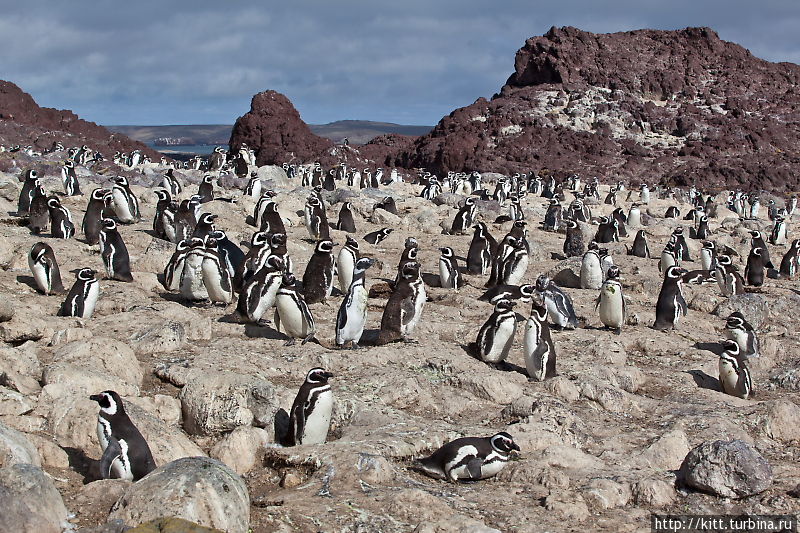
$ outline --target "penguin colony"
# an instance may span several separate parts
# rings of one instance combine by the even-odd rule
[[[149,193],[156,210],[151,223],[153,236],[175,246],[160,279],[165,290],[189,305],[219,306],[228,310],[231,321],[276,331],[286,344],[315,342],[325,347],[367,349],[396,341],[413,342],[416,328],[424,319],[429,287],[458,292],[469,286],[480,289],[487,304],[485,323],[472,325],[474,342],[463,342],[466,353],[501,371],[520,371],[536,383],[557,376],[558,340],[577,328],[607,329],[617,335],[626,327],[647,327],[630,320],[625,281],[626,257],[614,243],[624,242],[626,254],[658,262],[660,290],[653,292],[654,331],[680,329],[689,312],[683,286],[692,283],[727,298],[797,276],[799,239],[791,240],[789,224],[796,202],[787,200],[785,209],[770,203],[768,214],[773,227],[767,232],[750,231],[750,251],[745,258],[713,240],[724,231],[718,220],[726,210],[745,220],[759,219],[759,197],[735,191],[723,196],[643,184],[623,198],[624,184],[611,185],[604,203],[616,207],[607,217],[592,214],[592,206],[600,205],[600,181],[572,176],[562,181],[534,174],[485,178],[479,173],[451,173],[440,178],[422,170],[409,176],[341,165],[325,172],[320,165],[283,165],[290,181],[309,190],[302,218],[313,252],[306,261],[295,261],[288,252],[287,218],[281,214],[281,195],[257,178],[253,151],[244,146],[232,155],[216,149],[208,161],[192,160],[185,167],[207,171],[194,195],[174,167],[166,169],[160,186]],[[65,298],[58,314],[90,320],[106,283],[135,281],[130,255],[125,240],[129,225],[144,220],[138,199],[124,175],[96,188],[81,182],[76,168],[93,166],[105,158],[84,148],[70,151],[61,173],[63,192],[48,194],[36,169],[22,172],[17,216],[27,217],[33,236],[28,261],[37,291]],[[448,246],[426,251],[410,236],[399,258],[390,256],[380,244],[399,228],[385,227],[369,232],[360,230],[362,212],[348,200],[332,206],[330,191],[346,187],[390,189],[399,180],[417,186],[419,197],[432,201],[446,193],[463,195],[443,233],[453,236]],[[146,441],[125,412],[124,400],[112,390],[90,396],[99,406],[97,430],[102,449],[101,476],[138,480],[156,467]],[[454,439],[412,466],[425,474],[448,481],[477,480],[495,476],[520,449],[510,434],[501,430],[491,436]],[[289,413],[289,429],[282,442],[288,446],[326,443],[334,411],[333,373],[315,367],[307,373]],[[725,338],[719,341],[719,392],[747,399],[756,394],[748,360],[759,356],[758,332],[739,311],[724,319]],[[249,178],[243,193],[254,201],[248,250],[244,251],[203,207],[221,199],[214,182],[226,172]],[[563,260],[575,257],[574,285],[560,286],[564,276],[528,271],[532,254],[536,253],[538,232],[564,233]],[[56,254],[43,238],[48,227],[51,239],[78,239],[99,249],[101,263],[65,266],[76,278],[67,291]],[[645,222],[655,223],[647,208],[653,196],[674,201],[661,218],[687,222],[674,228],[659,256]],[[371,276],[379,262],[390,290],[379,322],[369,317]],[[578,316],[569,293],[575,290],[596,292],[596,317]],[[85,195],[86,206],[79,230],[60,198]],[[142,154],[115,154],[113,162],[133,170],[148,162]],[[385,196],[372,207],[397,216],[405,213],[393,196]],[[438,254],[438,279],[422,271],[421,255]],[[335,316],[334,331],[321,331],[313,315],[323,313]],[[516,369],[507,361],[516,350],[526,365]],[[483,205],[499,206],[501,215],[490,221]],[[772,263],[769,248],[783,259]],[[691,248],[700,249],[696,260],[690,256]],[[690,248],[687,238],[699,244]]]

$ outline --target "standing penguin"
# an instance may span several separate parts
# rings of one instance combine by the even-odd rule
[[[365,326],[367,310],[368,292],[365,286],[365,272],[375,263],[374,259],[365,257],[358,260],[355,264],[352,282],[351,282],[337,314],[335,341],[337,346],[342,347],[348,342],[352,343],[352,348],[357,349]]]
[[[548,314],[548,319],[551,324],[563,329],[575,329],[578,325],[578,320],[571,300],[567,293],[554,284],[546,275],[542,274],[537,279],[535,285],[535,290],[546,307]]]
[[[190,249],[190,244],[188,240],[182,240],[177,244],[176,248],[166,266],[163,275],[163,286],[169,291],[175,291],[181,288],[181,280],[184,268],[185,260]]]
[[[265,232],[265,226],[264,219],[266,211],[268,205],[275,203],[273,198],[278,194],[269,189],[261,192],[254,207],[253,216],[253,222],[255,226]],[[273,231],[272,224],[269,224],[270,227],[270,231]]]
[[[215,230],[214,222],[218,217],[218,215],[210,213],[202,213],[197,221],[191,236],[196,238],[205,239]]]
[[[752,238],[751,241],[751,249],[758,248],[762,248],[761,257],[763,261],[764,268],[774,269],[774,266],[771,261],[769,251],[760,231],[751,231],[750,233]]]
[[[460,277],[460,273],[454,251],[449,247],[440,248],[441,254],[439,262],[440,286],[443,288],[458,289],[461,283]]]
[[[557,198],[552,198],[544,217],[543,228],[544,231],[559,231],[562,221],[562,207]]]
[[[355,266],[359,258],[359,247],[358,242],[348,234],[345,245],[341,249],[336,260],[336,266],[340,289],[346,295],[353,279],[353,274]]]
[[[28,169],[23,172],[21,179],[23,185],[19,195],[17,212],[17,216],[27,215],[29,211],[31,202],[35,192],[39,176],[37,171],[33,169]]]
[[[176,198],[182,192],[183,188],[178,179],[174,174],[174,170],[170,168],[166,172],[162,180],[161,186],[168,191],[171,197]]]
[[[622,209],[623,208],[616,208],[612,213],[613,219],[616,220],[617,225],[618,237],[627,237],[628,235],[626,225],[627,221],[627,217]]]
[[[464,204],[455,216],[451,226],[450,235],[461,235],[466,233],[468,227],[472,225],[475,218],[476,208],[474,198],[469,197],[464,200]]]
[[[184,261],[183,267],[180,278],[180,283],[179,287],[182,296],[191,302],[203,301],[208,299],[208,292],[203,282],[203,276],[202,267],[205,254],[205,244],[203,240],[198,238],[190,238]]]
[[[179,205],[174,217],[175,233],[175,237],[178,241],[183,240],[190,239],[197,224],[197,217],[194,205],[198,205],[195,199],[184,199]]]
[[[497,241],[491,236],[485,223],[479,222],[473,226],[474,232],[467,256],[467,272],[471,274],[479,274],[484,275],[491,269],[492,259],[497,248]]]
[[[200,203],[206,203],[210,202],[214,200],[214,195],[213,182],[214,176],[207,174],[203,178],[198,190],[198,194]]]
[[[740,349],[740,352],[743,357],[758,357],[760,352],[760,344],[754,328],[744,317],[741,312],[736,311],[729,315],[726,320],[725,333],[727,337],[737,343]]]
[[[322,240],[317,243],[314,252],[308,263],[302,279],[303,287],[303,293],[306,303],[311,304],[321,302],[325,302],[326,298],[330,297],[332,291],[335,272],[335,259],[333,253],[334,243],[329,240]]]
[[[167,237],[165,227],[165,213],[170,210],[173,203],[169,191],[157,189],[154,192],[157,198],[156,208],[153,220],[153,231],[156,237],[167,240]]]
[[[599,222],[599,226],[594,239],[598,243],[610,243],[619,241],[619,234],[617,226],[617,221],[611,217],[600,217]]]
[[[75,171],[75,163],[71,160],[66,160],[62,166],[61,175],[64,191],[66,196],[71,196],[82,195],[77,177]]]
[[[583,232],[578,223],[572,220],[566,220],[565,222],[566,230],[566,234],[563,249],[564,254],[567,258],[572,257],[577,257],[583,255],[585,251],[585,245],[583,239]]]
[[[356,228],[352,210],[352,204],[349,202],[344,202],[341,207],[336,225],[336,229],[350,233],[356,233]]]
[[[764,279],[765,258],[764,249],[759,247],[751,249],[745,266],[744,277],[748,285],[759,287],[763,285]]]
[[[88,268],[81,268],[76,275],[76,279],[60,309],[59,316],[64,316],[77,317],[87,319],[91,318],[99,296],[99,283],[95,276],[97,272]]]
[[[118,230],[116,222],[112,219],[107,218],[102,220],[102,225],[99,236],[101,256],[105,266],[108,278],[126,282],[132,282],[133,278],[130,270],[129,257],[128,251]]]
[[[82,229],[87,244],[92,245],[99,243],[99,234],[101,227],[101,221],[103,217],[103,210],[106,204],[106,200],[110,197],[111,193],[108,189],[100,188],[95,188],[91,193],[90,198],[82,223]]]
[[[716,261],[716,245],[714,241],[704,241],[700,252],[701,266],[703,270],[707,270],[713,272],[715,271],[717,266]]]
[[[622,285],[619,280],[619,269],[615,266],[611,266],[608,271],[608,278],[603,282],[595,308],[599,311],[599,317],[604,326],[613,330],[618,334],[621,332],[621,328],[624,324],[626,319],[626,306],[624,297],[622,291]]]
[[[281,286],[276,296],[274,323],[277,331],[285,333],[289,338],[284,345],[289,346],[295,344],[297,338],[302,339],[302,345],[314,338],[316,331],[314,319],[304,299],[294,288],[295,278],[291,273],[284,273]]]
[[[704,215],[704,214],[699,217],[699,222],[695,231],[695,238],[701,240],[707,239],[710,232],[708,225],[708,216]]]
[[[240,264],[243,262],[245,255],[241,248],[229,239],[226,233],[218,228],[208,233],[208,237],[216,240],[220,255],[223,262],[231,277],[233,277]]]
[[[580,275],[580,289],[600,289],[603,282],[603,270],[601,265],[601,261],[598,249],[591,247],[584,253],[581,264]]]
[[[269,256],[265,265],[260,268],[244,285],[240,291],[237,303],[237,311],[239,318],[260,325],[264,313],[275,305],[277,294],[282,284],[284,269],[283,258],[276,256]]]
[[[628,227],[635,229],[641,227],[641,211],[638,203],[633,203],[630,208],[628,212],[628,218],[627,223]]]
[[[737,270],[729,255],[719,255],[717,259],[716,278],[723,296],[728,297],[744,293],[744,280]]]
[[[428,457],[416,461],[414,467],[427,475],[454,483],[460,480],[480,480],[494,476],[503,469],[508,461],[513,450],[519,451],[519,447],[508,433],[500,432],[490,437],[466,437],[457,439],[444,445]]]
[[[426,291],[422,280],[420,263],[410,262],[403,265],[399,279],[384,309],[378,339],[378,344],[385,344],[398,340],[407,340],[420,320],[426,297]]]
[[[388,237],[392,233],[393,229],[391,228],[384,228],[371,232],[364,236],[364,240],[370,244],[377,245]]]
[[[28,263],[38,289],[42,293],[47,295],[64,293],[64,287],[62,281],[58,264],[54,253],[51,247],[47,244],[43,242],[38,242],[33,245],[28,255]]]
[[[251,172],[249,180],[244,190],[244,194],[253,198],[258,198],[261,196],[262,188],[262,182],[258,176],[257,172]]]
[[[725,339],[720,341],[723,351],[719,357],[719,382],[723,393],[744,399],[750,398],[754,393],[750,372],[746,360],[742,355],[738,344],[731,340]]]
[[[327,381],[334,376],[322,368],[313,368],[307,374],[305,380],[293,402],[290,414],[290,428],[286,440],[288,446],[325,443],[329,429],[334,400],[330,385]]]
[[[508,285],[518,285],[526,273],[529,262],[529,254],[524,237],[520,238],[511,237],[509,233],[511,247],[499,267],[497,283]]]
[[[108,390],[98,394],[90,396],[89,399],[97,402],[100,407],[97,425],[97,434],[103,452],[100,462],[100,472],[103,479],[119,478],[136,482],[155,469],[156,465],[147,442],[127,415],[121,398],[116,392]]]
[[[119,221],[126,224],[137,222],[141,219],[138,200],[130,188],[127,178],[120,176],[114,180],[115,182],[112,188],[112,194],[114,210]]]
[[[544,305],[534,299],[533,301],[530,315],[526,322],[524,335],[523,348],[525,363],[529,381],[543,381],[556,375],[556,351],[550,332],[549,324],[547,320],[548,312]]]
[[[383,209],[393,214],[397,215],[399,214],[396,205],[394,198],[389,195],[375,205],[374,209]]]
[[[631,248],[628,252],[628,255],[631,255],[644,258],[650,258],[650,253],[649,248],[644,230],[638,230],[634,239],[633,244]]]
[[[404,249],[399,260],[393,287],[396,287],[400,280],[404,265],[408,263],[412,263],[417,262],[418,254],[418,243],[416,239],[412,237],[408,237],[405,241],[404,245]]]
[[[679,226],[673,230],[672,235],[675,245],[675,252],[679,262],[682,261],[692,262],[689,249],[686,240],[683,227]]]
[[[69,239],[73,237],[75,233],[75,227],[70,213],[68,209],[62,205],[58,198],[53,196],[48,199],[47,202],[50,218],[51,232],[52,237],[62,239]]]
[[[676,253],[674,240],[670,240],[663,250],[658,264],[659,270],[662,273],[672,266],[679,266],[680,263]]]
[[[37,183],[29,208],[29,217],[28,224],[32,233],[39,234],[49,227],[51,223],[50,209],[48,203],[51,197],[47,196],[42,188],[41,184]],[[58,198],[52,195],[52,198],[56,199]]]
[[[785,218],[779,215],[775,217],[774,225],[769,238],[771,244],[781,246],[786,244],[788,230]]]
[[[794,279],[800,267],[800,239],[794,239],[789,249],[783,257],[780,266],[780,274],[787,279]]]
[[[262,215],[259,227],[265,232],[268,226],[270,233],[286,233],[285,224],[278,210],[278,206],[276,202],[271,202],[266,205],[263,215]]]
[[[673,265],[666,270],[661,288],[656,305],[656,317],[653,328],[663,331],[676,328],[679,318],[687,314],[688,308],[683,295],[682,286],[682,276],[688,272],[684,269]]]
[[[324,205],[317,195],[312,194],[307,200],[304,211],[305,213],[305,225],[312,239],[316,241],[323,240],[329,240],[330,236],[328,223]]]
[[[201,267],[203,283],[208,293],[209,300],[213,303],[220,303],[226,305],[230,304],[233,299],[233,289],[230,274],[219,249],[217,240],[209,236],[205,241],[205,248]]]
[[[478,357],[483,361],[492,365],[499,365],[507,359],[515,335],[517,319],[513,308],[516,302],[502,298],[495,304],[494,311],[480,329],[475,344]]]

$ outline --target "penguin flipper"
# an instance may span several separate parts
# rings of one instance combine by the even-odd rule
[[[471,479],[477,480],[481,479],[481,469],[483,462],[480,458],[475,457],[469,461],[466,466]]]
[[[119,441],[114,437],[110,435],[108,445],[104,451],[100,461],[100,470],[102,479],[111,479],[111,469],[114,461],[121,456],[122,450]]]

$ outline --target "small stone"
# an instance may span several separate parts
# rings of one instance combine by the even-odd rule
[[[281,487],[290,489],[298,486],[302,483],[302,479],[297,475],[291,472],[286,472],[283,477],[280,483]]]
[[[686,434],[680,430],[673,430],[664,434],[644,450],[641,455],[650,465],[653,468],[661,470],[675,470],[679,468],[690,449],[688,440]]]
[[[634,502],[638,505],[644,507],[661,508],[672,504],[676,496],[676,492],[672,484],[659,479],[644,479],[635,484],[633,488],[633,492]]]

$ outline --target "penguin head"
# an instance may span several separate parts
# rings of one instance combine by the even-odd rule
[[[176,251],[180,252],[184,252],[190,248],[190,243],[188,239],[182,239],[177,243],[176,247]]]
[[[753,231],[750,231],[750,234],[753,239],[757,239],[761,238],[761,235],[760,231],[755,230],[751,230]]]
[[[734,341],[729,339],[720,339],[719,343],[723,349],[727,354],[731,356],[736,357],[740,354],[740,348],[738,344]]]
[[[495,303],[494,312],[502,312],[511,310],[516,305],[515,301],[503,298],[505,299],[501,299]]]
[[[406,249],[411,248],[418,248],[418,242],[416,239],[412,237],[408,237],[405,241],[404,246]]]
[[[346,237],[346,241],[345,246],[356,250],[359,248],[358,241],[352,237],[348,235]]]
[[[267,260],[266,264],[275,271],[283,271],[285,263],[281,256],[274,255],[270,255]]]
[[[373,258],[367,257],[362,257],[356,262],[355,266],[355,270],[361,271],[365,271],[374,265],[377,261]]]
[[[38,172],[34,169],[29,169],[25,171],[24,178],[26,180],[34,180],[38,178]]]
[[[269,239],[270,247],[273,249],[278,248],[286,244],[287,240],[286,234],[282,233],[274,233],[270,235]]]
[[[724,255],[721,255],[717,256],[717,263],[721,265],[731,265],[732,263],[732,259],[727,255],[722,254]]]
[[[88,399],[95,401],[99,404],[101,412],[108,415],[123,414],[125,413],[123,402],[120,397],[115,391],[108,390],[98,394],[92,395]]]
[[[200,217],[199,223],[207,225],[212,225],[214,221],[218,218],[218,215],[210,213],[203,213]]]
[[[255,231],[251,237],[250,243],[251,247],[260,246],[267,242],[267,237],[268,233],[264,231]]]
[[[597,242],[593,240],[587,245],[587,250],[598,250],[599,248],[599,246]]]
[[[668,268],[665,273],[665,278],[670,279],[679,279],[689,271],[681,267],[673,265]]]
[[[449,258],[454,257],[454,253],[451,247],[441,247],[440,249],[442,257]]]
[[[351,211],[352,211],[352,204],[349,202],[344,202],[342,206],[342,210]],[[382,205],[380,204],[379,204],[377,205]]]
[[[154,191],[155,195],[156,195],[159,202],[164,201],[171,201],[171,197],[168,191],[159,189]],[[94,197],[94,191],[93,193],[93,199]]]
[[[214,251],[218,250],[218,243],[217,239],[214,238],[209,235],[205,237],[204,243],[204,247],[208,250]]]
[[[47,206],[52,209],[56,209],[61,207],[61,204],[57,197],[53,196],[47,199]]]
[[[211,231],[210,231],[208,235],[208,236],[217,240],[218,242],[227,239],[227,235],[226,234],[223,230],[215,229]]]
[[[320,240],[317,244],[315,249],[315,253],[325,254],[329,254],[333,251],[334,245],[333,241],[327,240]]]
[[[296,280],[294,275],[290,272],[287,272],[283,274],[282,280],[281,287],[290,287],[290,288],[294,286]]]
[[[578,227],[577,223],[574,221],[570,219],[568,219],[565,224],[568,230],[569,229],[574,229]]]
[[[551,282],[550,278],[545,274],[541,274],[537,279],[535,285],[537,291],[543,291],[547,289]]]
[[[321,384],[327,383],[330,378],[334,377],[333,374],[320,367],[310,369],[307,374],[305,379],[306,383]]]
[[[204,240],[198,237],[192,237],[189,241],[189,247],[193,249],[201,249],[205,248],[205,244]]]
[[[607,275],[607,279],[611,280],[615,280],[619,279],[620,275],[620,272],[619,268],[615,265],[613,265],[608,268]]]
[[[521,295],[521,300],[525,302],[529,301],[533,295],[535,288],[533,284],[522,284],[519,288]]]
[[[729,315],[726,320],[726,329],[734,330],[737,329],[747,329],[745,326],[747,323],[744,317],[741,313],[737,311]]]
[[[101,221],[101,225],[103,230],[112,231],[116,229],[117,225],[116,221],[110,218],[103,218]]]
[[[82,268],[77,271],[76,276],[77,280],[86,281],[94,279],[96,274],[95,270],[88,268]]]
[[[712,250],[715,249],[715,243],[712,241],[704,241],[702,245],[703,250],[704,249],[708,249]]]
[[[380,233],[384,239],[386,237],[394,230],[391,228],[383,228],[380,231]]]
[[[672,235],[677,236],[682,236],[684,231],[683,227],[679,226],[673,230]]]
[[[475,199],[471,197],[469,197],[464,200],[464,206],[473,206],[475,203]]]
[[[420,269],[420,264],[416,262],[408,262],[403,265],[400,275],[402,279],[409,280],[413,280],[419,277]]]
[[[511,435],[506,432],[499,432],[490,438],[492,448],[504,454],[509,454],[513,450],[520,451],[519,446],[514,441]]]
[[[277,196],[277,194],[274,190],[268,189],[264,191],[263,191],[261,196],[263,197],[261,198],[273,198],[273,197]]]
[[[122,176],[117,176],[114,180],[115,183],[123,187],[127,187],[128,185],[128,181],[126,177]]]
[[[213,175],[209,174],[208,174],[203,177],[203,183],[212,184],[214,177]]]
[[[69,169],[74,167],[74,162],[71,160],[66,160],[63,165],[64,167]]]
[[[30,255],[32,262],[38,263],[44,256],[47,252],[49,247],[46,243],[38,242],[31,248]]]

